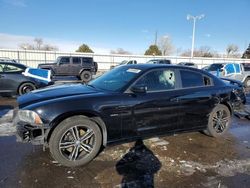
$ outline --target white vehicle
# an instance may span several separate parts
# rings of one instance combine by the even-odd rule
[[[244,84],[247,89],[250,89],[250,64],[246,63],[245,64],[241,63],[213,63],[204,70],[206,70],[213,74],[223,78],[227,78],[236,80],[240,81]]]

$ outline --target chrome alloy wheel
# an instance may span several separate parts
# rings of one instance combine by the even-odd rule
[[[230,114],[228,114],[228,112],[224,110],[218,110],[218,111],[214,113],[212,118],[213,122],[213,128],[215,129],[216,133],[220,133],[224,132],[224,131],[227,127],[229,123],[230,118]]]
[[[90,154],[93,150],[95,143],[95,135],[93,130],[83,125],[77,125],[67,130],[62,136],[59,143],[59,149],[61,153],[67,160],[74,161],[82,159]]]

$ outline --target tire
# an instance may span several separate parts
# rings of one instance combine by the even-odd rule
[[[250,77],[247,77],[244,82],[245,87],[248,89],[250,89]]]
[[[96,123],[90,120],[84,116],[73,116],[61,122],[54,130],[50,138],[49,144],[50,152],[53,158],[60,163],[65,166],[70,167],[75,167],[84,165],[90,162],[98,153],[102,145],[102,135],[100,129]],[[87,140],[81,140],[85,138]]]
[[[24,83],[19,86],[18,90],[18,94],[21,95],[28,93],[31,91],[36,89],[36,86],[32,83],[26,82],[28,83]]]
[[[203,132],[209,136],[214,137],[219,137],[225,134],[231,125],[231,118],[232,116],[230,111],[227,106],[226,106],[222,104],[218,104],[212,111],[209,116],[209,120],[208,122],[207,129],[203,131]]]
[[[80,75],[80,77],[82,81],[87,83],[88,82],[92,79],[92,73],[89,71],[85,71],[87,70],[83,71],[82,71]]]

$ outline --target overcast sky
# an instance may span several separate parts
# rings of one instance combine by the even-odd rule
[[[250,41],[249,33],[250,31],[250,13],[249,9],[250,5],[250,0],[73,0],[69,1],[65,0],[0,0],[0,48],[18,48],[18,45],[25,42],[31,42],[36,37],[43,38],[45,42],[56,46],[63,51],[75,51],[81,43],[87,43],[96,53],[109,53],[111,49],[122,48],[135,54],[140,54],[144,52],[148,46],[154,42],[155,35],[155,31],[158,31],[158,37],[167,35],[171,37],[173,43],[176,49],[181,50],[191,48],[192,22],[186,20],[187,14],[198,15],[205,14],[205,18],[197,22],[196,39],[195,47],[208,46],[219,52],[223,52],[228,44],[233,43],[239,45],[240,51],[244,51]]]

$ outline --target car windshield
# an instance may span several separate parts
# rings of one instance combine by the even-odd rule
[[[208,68],[207,70],[210,71],[216,71],[221,69],[222,67],[223,69],[223,64],[211,64]]]
[[[141,71],[140,69],[127,67],[128,66],[123,66],[114,69],[97,78],[89,83],[89,85],[94,87],[100,89],[111,91],[119,91],[125,86],[132,80],[136,77],[138,76]]]

